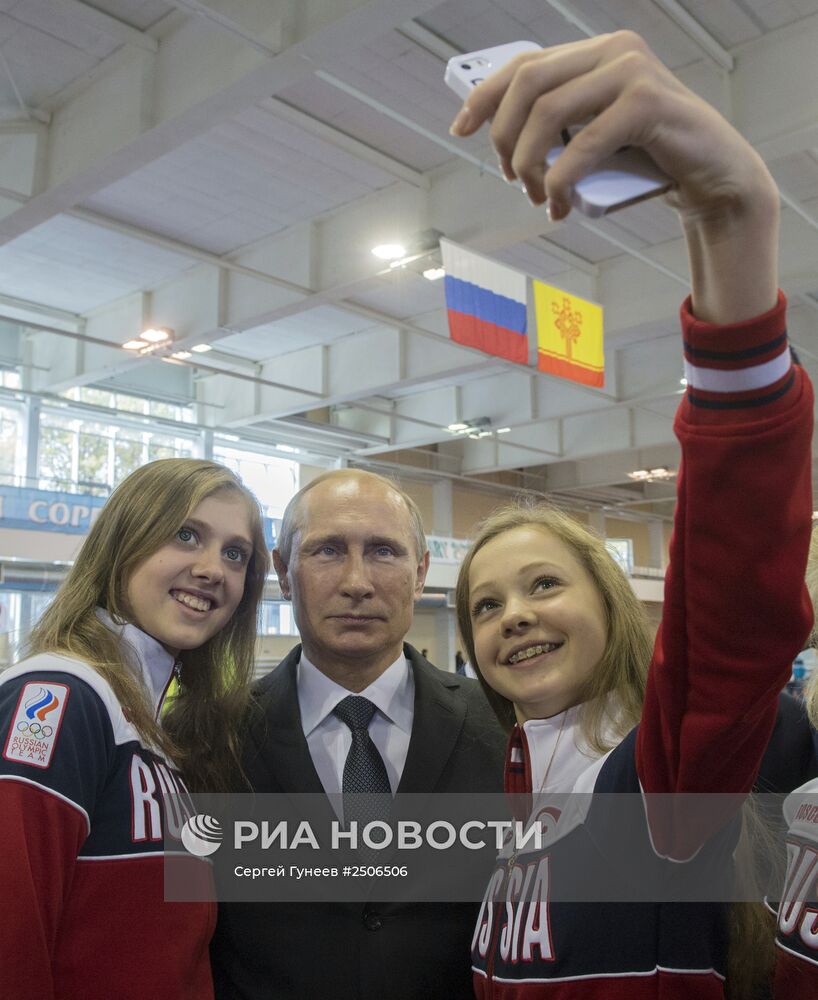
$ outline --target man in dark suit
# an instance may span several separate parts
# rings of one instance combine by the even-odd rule
[[[363,759],[387,793],[501,792],[505,737],[476,682],[436,669],[403,640],[412,623],[414,601],[422,592],[429,561],[420,514],[414,502],[391,481],[362,471],[344,470],[321,475],[298,493],[286,510],[273,558],[283,595],[291,598],[302,641],[257,688],[258,709],[249,721],[243,759],[246,774],[256,792],[349,792],[350,769]],[[218,1000],[286,998],[348,1000],[410,1000],[429,997],[469,999],[472,995],[469,949],[478,908],[476,903],[374,903],[222,904],[212,952]],[[363,725],[350,722],[346,707],[365,708]]]

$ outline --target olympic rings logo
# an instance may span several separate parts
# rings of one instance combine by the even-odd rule
[[[53,727],[35,722],[28,723],[25,720],[18,722],[16,729],[21,733],[26,734],[38,739],[50,737],[53,733]]]

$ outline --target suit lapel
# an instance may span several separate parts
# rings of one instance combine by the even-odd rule
[[[255,759],[248,763],[248,774],[257,792],[320,793],[324,791],[311,757],[301,724],[296,684],[296,671],[302,647],[296,646],[275,670],[259,699],[260,717],[253,728],[252,737],[256,747]]]
[[[415,685],[413,724],[407,756],[391,815],[393,825],[405,820],[420,821],[425,815],[418,796],[424,796],[424,801],[437,790],[440,778],[458,742],[466,715],[465,701],[455,695],[460,682],[454,677],[449,688],[447,676],[427,663],[414,648],[406,644],[404,648],[413,673]],[[397,856],[397,842],[393,841],[392,846],[384,851],[379,863],[388,864]],[[377,897],[377,882],[370,886],[370,898]],[[428,818],[438,818],[435,813]]]
[[[289,796],[310,793],[321,794],[327,807],[318,809],[326,821],[334,817],[311,758],[301,724],[296,685],[296,672],[301,649],[298,645],[281,663],[267,681],[259,698],[260,712],[250,734],[255,748],[246,760],[247,773],[257,793],[282,792]],[[407,645],[405,649],[413,673],[415,685],[413,725],[407,757],[398,789],[399,793],[427,795],[437,789],[440,779],[456,747],[465,721],[466,707],[464,699],[455,696],[460,683],[454,674],[451,679],[425,662],[413,648]],[[394,820],[402,814],[399,796]]]
[[[427,664],[411,646],[405,648],[414,675],[415,687],[413,726],[406,761],[398,790],[401,793],[428,793],[436,790],[440,778],[457,744],[466,716],[465,701],[454,694],[460,684],[454,677],[450,684],[446,675]]]

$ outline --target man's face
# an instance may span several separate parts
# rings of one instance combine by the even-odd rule
[[[274,560],[283,592],[290,594],[306,657],[328,675],[351,690],[362,690],[401,654],[403,640],[412,623],[414,602],[422,592],[429,557],[418,560],[409,511],[401,497],[380,480],[352,475],[330,479],[316,486],[304,496],[300,529],[295,532],[289,566],[284,566],[276,550]]]

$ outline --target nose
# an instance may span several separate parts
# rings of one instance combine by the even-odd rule
[[[349,551],[345,560],[343,578],[341,584],[341,591],[344,595],[356,600],[372,597],[374,593],[371,579],[363,553]]]
[[[224,573],[220,548],[208,546],[200,549],[191,568],[192,575],[199,579],[206,580],[212,583],[218,583],[223,579]]]
[[[515,597],[506,600],[500,622],[503,636],[508,637],[518,633],[523,633],[535,624],[535,616],[529,606],[524,600]]]

